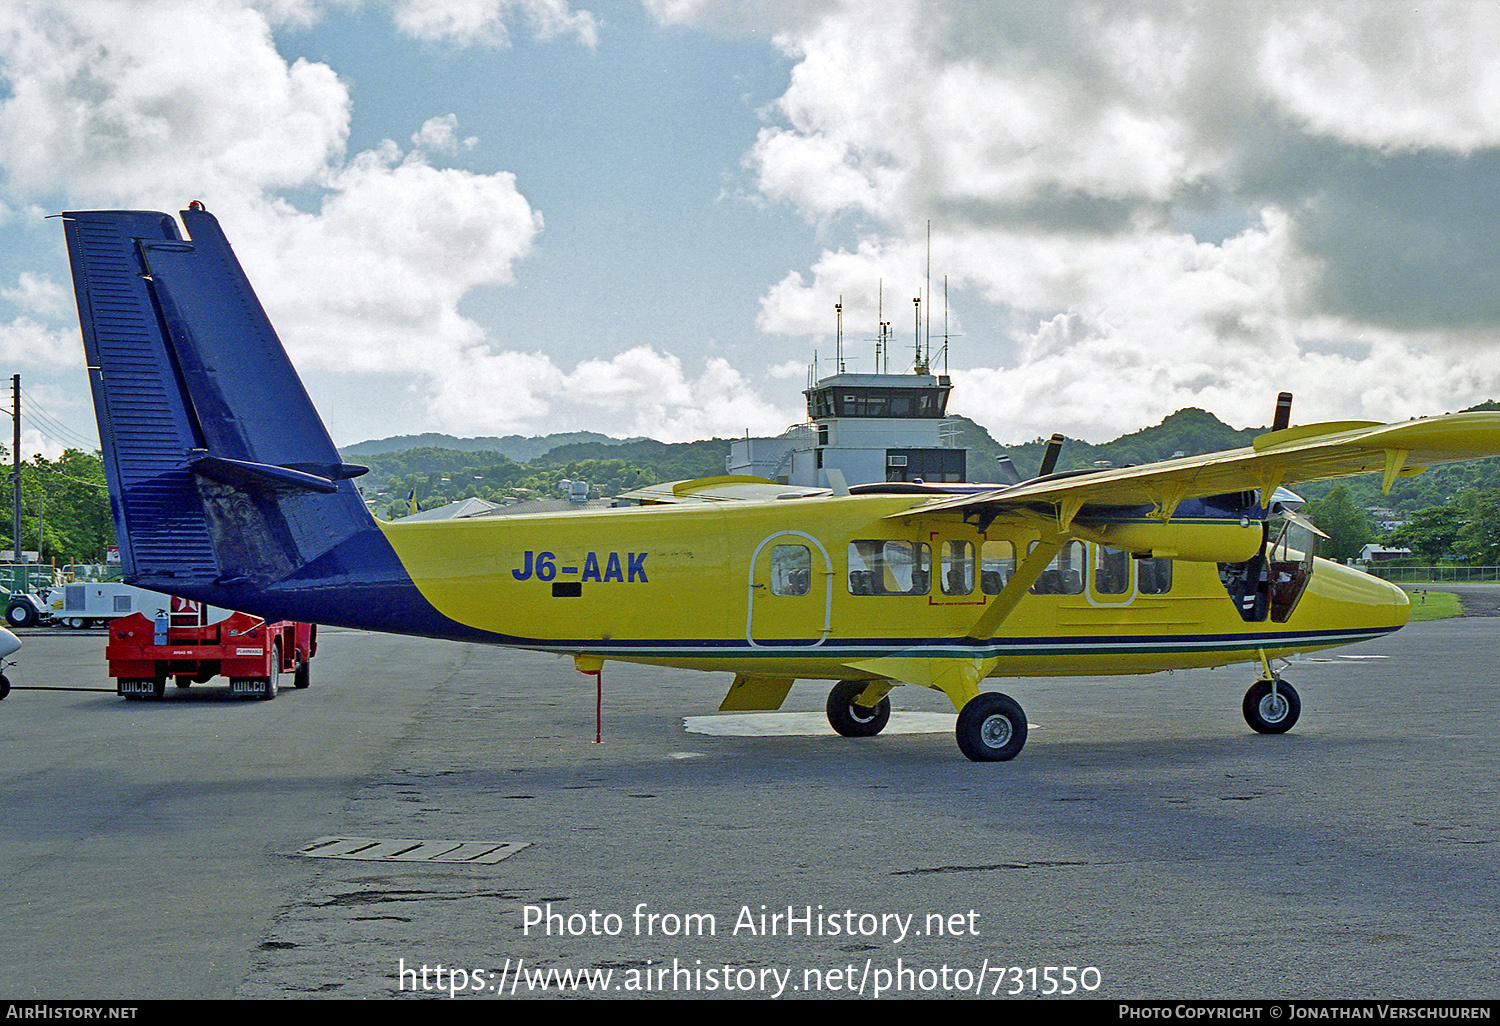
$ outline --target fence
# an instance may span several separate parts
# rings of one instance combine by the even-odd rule
[[[1361,568],[1368,573],[1394,583],[1423,583],[1500,581],[1500,566],[1392,566],[1372,563]]]

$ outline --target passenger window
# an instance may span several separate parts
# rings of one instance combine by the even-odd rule
[[[1034,594],[1079,594],[1083,591],[1085,580],[1085,544],[1080,541],[1070,541],[1065,544],[1030,590]]]
[[[1000,540],[985,540],[981,546],[980,579],[982,593],[986,595],[996,595],[1000,593],[1013,575],[1015,568],[1015,550],[1011,542]]]
[[[926,595],[930,588],[931,565],[930,548],[926,543],[878,540],[858,540],[850,543],[848,551],[848,588],[852,595]]]
[[[1130,556],[1128,552],[1103,546],[1096,546],[1094,564],[1094,591],[1100,595],[1124,595],[1130,592]]]
[[[974,547],[969,541],[947,541],[942,545],[941,581],[944,594],[964,596],[972,594],[974,587]]]
[[[1166,594],[1172,589],[1173,563],[1171,559],[1163,558],[1144,558],[1136,561],[1139,593],[1146,595],[1157,595]]]
[[[811,553],[807,547],[799,544],[773,546],[770,555],[771,594],[779,596],[802,596],[809,594],[811,578]]]

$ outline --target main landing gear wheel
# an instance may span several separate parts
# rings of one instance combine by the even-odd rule
[[[1243,701],[1243,715],[1248,725],[1257,733],[1278,734],[1286,732],[1297,722],[1300,714],[1300,699],[1293,687],[1284,680],[1275,681],[1275,692],[1271,680],[1259,680],[1247,692]]]
[[[2,700],[9,694],[11,687],[9,680],[4,674],[0,674],[0,700]]]
[[[1026,717],[1020,705],[1007,695],[996,692],[982,692],[966,704],[958,715],[955,732],[958,745],[966,757],[973,761],[1007,761],[1014,758],[1023,748],[1026,741],[1028,729]]]
[[[847,680],[838,683],[832,688],[826,704],[827,716],[830,724],[837,733],[846,737],[870,737],[879,734],[887,724],[891,710],[889,698],[885,696],[874,708],[854,705],[854,698],[864,691],[871,681]]]

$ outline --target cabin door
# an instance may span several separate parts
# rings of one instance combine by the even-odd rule
[[[821,645],[830,633],[834,570],[830,557],[822,544],[810,534],[798,531],[782,531],[763,539],[753,553],[749,573],[747,609],[747,641],[754,647],[800,648]]]

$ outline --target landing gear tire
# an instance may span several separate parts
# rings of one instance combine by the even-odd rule
[[[1298,720],[1300,713],[1300,698],[1291,685],[1282,680],[1276,680],[1274,695],[1271,680],[1259,680],[1246,692],[1242,707],[1245,720],[1254,731],[1265,734],[1279,734],[1288,731]]]
[[[871,737],[879,734],[887,724],[890,716],[891,708],[888,696],[872,708],[854,705],[854,698],[862,693],[871,682],[858,680],[847,680],[838,682],[832,689],[827,700],[826,710],[829,723],[836,732],[845,737]]]
[[[1021,751],[1026,741],[1028,730],[1027,720],[1021,706],[1009,696],[996,692],[982,692],[967,703],[959,713],[955,730],[957,742],[964,755],[972,761],[1010,761]]]
[[[8,679],[4,674],[0,674],[0,701],[7,697],[11,689],[10,683]]]
[[[6,612],[6,620],[13,627],[26,628],[36,624],[38,617],[34,608],[26,602],[13,602],[8,605]]]
[[[174,676],[174,685],[178,688],[185,689],[191,686],[193,679],[191,675],[187,674],[178,674]]]

